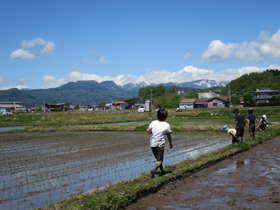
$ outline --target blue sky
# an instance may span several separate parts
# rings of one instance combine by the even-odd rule
[[[48,88],[57,87],[70,81],[89,80],[103,81],[112,80],[119,85],[123,85],[127,83],[138,83],[143,81],[156,83],[175,82],[186,82],[201,79],[211,79],[219,81],[232,80],[246,73],[259,72],[269,69],[280,69],[280,20],[279,15],[280,1],[274,0],[258,1],[254,0],[238,1],[208,1],[204,0],[198,1],[188,0],[164,1],[152,0],[117,1],[109,0],[99,1],[95,0],[67,1],[12,1],[0,2],[0,90],[8,89],[13,87],[22,88]]]

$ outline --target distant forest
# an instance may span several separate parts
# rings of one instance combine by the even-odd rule
[[[266,88],[270,88],[273,90],[280,90],[280,71],[276,69],[269,69],[267,70],[259,73],[257,72],[246,74],[234,80],[230,81],[230,83],[224,87],[220,87],[216,89],[221,91],[220,95],[228,95],[229,88],[230,86],[230,92],[233,94],[238,94],[242,95],[247,92],[255,91],[257,89]]]

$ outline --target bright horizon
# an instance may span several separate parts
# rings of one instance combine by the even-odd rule
[[[27,88],[32,89],[57,87],[71,81],[92,80],[99,82],[111,80],[120,85],[131,83],[149,82],[157,84],[171,82],[183,83],[203,79],[222,81],[231,80],[252,72],[261,72],[267,69],[280,69],[280,29],[278,13],[280,2],[275,0],[261,1],[242,1],[238,0],[233,2],[219,0],[213,1],[199,1],[179,0],[174,2],[168,1],[88,1],[25,1],[2,1],[0,8],[0,26],[1,30],[0,39],[0,90],[12,88]]]

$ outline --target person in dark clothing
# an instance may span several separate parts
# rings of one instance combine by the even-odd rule
[[[245,123],[246,119],[244,115],[240,114],[238,109],[234,109],[233,112],[235,115],[235,122],[236,120],[235,128],[237,132],[236,135],[236,137],[239,141],[239,137],[241,137],[240,143],[242,144],[243,142],[244,131]]]
[[[259,122],[255,115],[253,113],[253,109],[251,108],[248,110],[249,114],[249,115],[247,119],[248,121],[248,126],[251,140],[251,142],[254,138],[255,140],[255,121],[257,121],[259,125]]]

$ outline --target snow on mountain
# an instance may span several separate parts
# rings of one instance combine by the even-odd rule
[[[200,80],[195,80],[197,81],[179,83],[173,82],[157,84],[153,83],[146,82],[134,83],[130,83],[120,86],[123,88],[127,90],[131,90],[134,89],[134,90],[138,89],[142,87],[151,86],[149,85],[155,86],[159,85],[170,86],[189,87],[202,89],[206,88],[217,87],[224,87],[230,82],[228,81],[219,81],[204,79]]]
[[[142,87],[150,86],[154,86],[157,84],[146,82],[142,82],[138,83],[128,83],[124,85],[121,85],[122,88],[128,90],[130,90],[136,88],[138,89]]]

